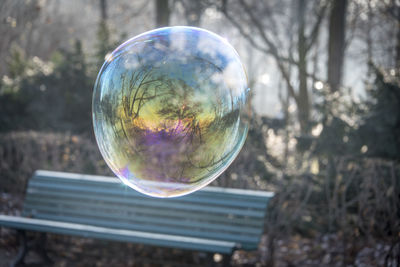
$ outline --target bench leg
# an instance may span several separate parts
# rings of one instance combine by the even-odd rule
[[[38,241],[36,244],[36,249],[35,249],[41,257],[44,262],[48,264],[54,263],[48,255],[45,249],[45,245],[47,240],[47,234],[45,233],[40,233],[40,238],[39,236]]]
[[[26,233],[24,230],[17,230],[18,237],[20,245],[20,247],[17,256],[10,266],[13,267],[17,266],[24,263],[24,259],[28,251],[28,247]]]
[[[232,254],[228,254],[230,255],[224,255],[223,258],[223,266],[231,266],[231,262]]]
[[[209,263],[209,266],[211,267],[215,267],[214,254],[215,253],[207,253],[207,259]]]

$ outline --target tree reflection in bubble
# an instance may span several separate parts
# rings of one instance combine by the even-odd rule
[[[157,197],[170,197],[184,195],[197,190],[211,182],[228,167],[241,149],[247,134],[249,114],[247,78],[244,69],[236,52],[228,42],[217,35],[202,29],[189,27],[169,27],[147,32],[131,39],[120,46],[108,57],[99,73],[94,90],[93,99],[93,117],[94,129],[98,145],[105,160],[116,175],[127,185],[145,194]]]

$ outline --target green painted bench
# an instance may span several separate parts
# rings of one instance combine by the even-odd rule
[[[133,190],[122,183],[116,178],[39,170],[35,172],[28,184],[22,213],[22,217],[0,215],[0,226],[17,229],[21,239],[21,247],[14,265],[22,262],[27,252],[26,236],[24,231],[36,231],[44,233],[52,233],[127,242],[157,246],[192,250],[210,253],[219,253],[224,255],[225,263],[229,263],[233,251],[237,249],[250,250],[256,250],[263,232],[264,220],[267,204],[273,193],[268,192],[212,187],[208,187],[186,196],[168,199],[160,199],[148,197]],[[44,258],[49,259],[44,252]]]

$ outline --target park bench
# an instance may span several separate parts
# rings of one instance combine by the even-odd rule
[[[21,247],[14,264],[22,263],[28,249],[25,231],[35,231],[45,233],[51,233],[126,242],[155,246],[185,249],[210,253],[218,253],[224,255],[224,263],[229,264],[232,253],[237,249],[250,250],[256,250],[263,232],[264,220],[267,204],[273,194],[268,192],[212,187],[208,187],[186,196],[168,199],[161,199],[149,197],[130,189],[116,178],[39,170],[35,172],[28,184],[21,217],[14,216],[0,215],[0,226],[16,229],[21,239]]]

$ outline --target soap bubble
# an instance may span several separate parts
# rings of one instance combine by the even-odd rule
[[[128,186],[147,195],[158,197],[171,197],[184,195],[202,188],[218,177],[230,164],[238,154],[246,138],[249,122],[250,108],[247,100],[249,92],[246,73],[236,51],[226,40],[215,34],[203,29],[188,27],[168,27],[147,32],[133,38],[122,44],[108,56],[97,77],[93,97],[93,118],[94,130],[99,148],[106,162],[115,174]]]

